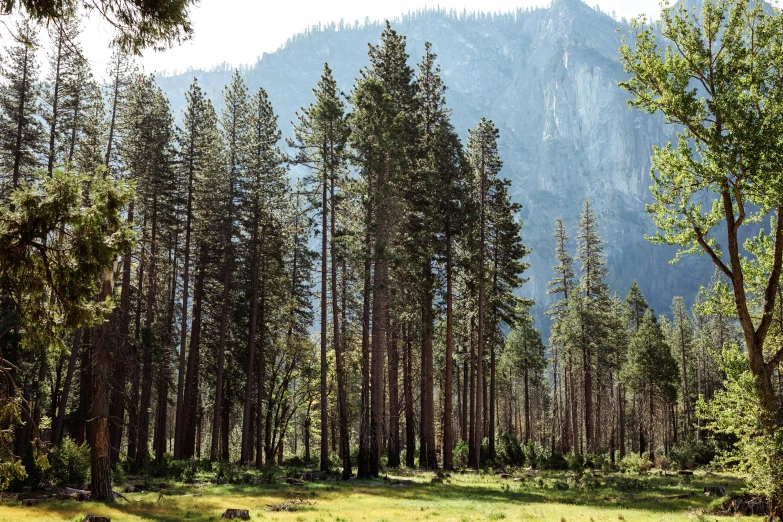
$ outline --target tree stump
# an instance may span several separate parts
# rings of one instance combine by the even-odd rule
[[[249,510],[245,509],[227,509],[223,514],[221,518],[224,519],[235,519],[248,520],[250,519]]]
[[[110,522],[110,517],[98,516],[91,513],[88,513],[81,522]]]

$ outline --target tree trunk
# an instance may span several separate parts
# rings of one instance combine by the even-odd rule
[[[327,243],[328,239],[327,226],[327,173],[324,169],[322,182],[321,233],[321,300],[320,307],[321,311],[320,366],[320,410],[321,432],[320,455],[320,471],[329,471],[328,422],[327,370],[327,290],[328,274]]]
[[[274,462],[269,443],[269,425],[267,424],[266,429],[262,429],[264,424],[264,388],[266,384],[265,373],[266,321],[266,277],[262,276],[260,284],[259,320],[258,363],[257,389],[258,397],[257,404],[256,467],[261,468],[263,464],[263,455],[266,454],[269,465]],[[266,274],[266,257],[264,248],[266,235],[262,230],[261,268],[261,274]],[[272,386],[274,379],[270,379],[270,386],[269,395],[270,403],[269,407],[271,410]],[[263,447],[266,441],[266,451],[262,451]],[[266,438],[261,438],[263,433]]]
[[[385,202],[378,201],[376,216],[376,241],[374,251],[375,258],[373,274],[373,293],[371,333],[372,339],[371,409],[370,446],[369,472],[371,477],[377,477],[380,469],[380,458],[382,449],[383,429],[385,354],[388,311],[389,280],[388,271],[388,219]],[[378,182],[379,188],[385,190],[384,181],[385,176],[380,174]]]
[[[370,317],[372,285],[371,280],[371,258],[372,254],[371,229],[372,208],[370,204],[366,210],[365,225],[365,239],[363,275],[362,341],[362,359],[361,364],[362,380],[360,414],[360,428],[358,466],[357,474],[360,479],[370,477],[370,462],[371,456],[370,443]]]
[[[90,410],[91,488],[91,500],[113,502],[110,468],[109,412],[110,372],[111,361],[110,326],[105,323],[95,328],[94,349],[94,354],[92,362],[92,402]],[[98,301],[102,302],[113,293],[113,275],[114,267],[104,269]],[[114,264],[118,263],[115,258]]]
[[[188,326],[188,309],[190,265],[190,252],[192,213],[194,181],[194,170],[191,164],[188,174],[188,188],[185,229],[184,262],[182,275],[183,279],[179,355],[177,390],[177,401],[175,427],[174,459],[183,459],[182,439],[184,422],[182,417],[184,410],[184,386],[186,357],[185,348],[187,340]]]
[[[63,427],[65,412],[70,394],[71,387],[77,359],[82,348],[81,343],[82,333],[82,329],[77,329],[74,333],[74,337],[71,352],[68,359],[68,365],[62,391],[59,400],[55,420],[52,431],[52,446],[59,446],[62,439]]]
[[[190,341],[186,373],[185,387],[183,397],[183,409],[181,420],[184,424],[181,435],[182,453],[182,458],[190,458],[195,455],[199,400],[199,377],[201,333],[202,327],[202,310],[203,306],[206,263],[205,259],[207,246],[201,243],[199,250],[199,259],[194,291],[193,312]]]
[[[406,452],[406,467],[413,468],[415,464],[415,426],[413,402],[412,359],[412,343],[405,323],[403,323],[402,329],[403,343],[405,347],[403,366],[403,381],[405,406]]]
[[[251,286],[248,342],[248,353],[243,414],[242,440],[240,464],[248,464],[251,460],[253,437],[253,418],[252,406],[253,390],[254,362],[258,322],[258,308],[260,252],[257,244],[258,236],[258,210],[255,211],[256,222],[252,229],[250,246],[252,250],[251,271]]]
[[[399,361],[397,324],[396,322],[391,332],[391,342],[389,346],[388,360],[389,368],[388,367],[389,420],[388,467],[397,468],[400,466],[400,445],[399,422],[399,408],[398,401],[399,397],[398,380]]]
[[[225,379],[225,392],[222,396],[223,401],[222,408],[221,422],[222,424],[220,432],[221,442],[221,459],[226,462],[230,461],[230,452],[229,437],[230,427],[231,401],[231,383],[230,379]]]
[[[347,348],[347,337],[344,332],[346,325],[345,316],[342,324],[344,334],[340,335],[337,301],[337,293],[336,248],[334,243],[335,229],[335,209],[336,201],[334,197],[334,180],[332,180],[331,207],[332,217],[331,221],[332,253],[332,284],[333,306],[333,318],[334,336],[336,340],[334,344],[337,370],[338,392],[338,407],[340,438],[340,449],[343,465],[342,476],[343,480],[348,480],[351,476],[352,467],[351,463],[349,429],[348,403],[347,392],[347,378],[344,359]],[[345,259],[342,263],[342,279],[343,283],[342,300],[342,309],[344,316],[347,309],[347,277]]]

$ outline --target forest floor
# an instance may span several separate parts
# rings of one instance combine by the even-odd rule
[[[179,483],[157,484],[158,491],[126,493],[112,505],[71,500],[43,500],[36,506],[23,506],[21,501],[7,499],[0,503],[0,521],[45,520],[82,521],[87,513],[110,517],[112,522],[130,521],[218,521],[227,508],[248,509],[251,520],[332,522],[451,521],[455,522],[540,520],[560,522],[585,521],[668,521],[762,520],[758,518],[721,517],[711,514],[711,510],[721,499],[703,495],[703,487],[724,487],[729,496],[739,494],[744,482],[732,475],[698,472],[693,476],[677,476],[657,474],[637,475],[586,472],[581,478],[566,472],[536,472],[523,470],[504,478],[497,474],[454,473],[439,484],[435,474],[427,472],[394,472],[385,479],[366,481],[314,481],[299,485],[282,484],[259,485],[220,485],[209,483],[190,485]]]

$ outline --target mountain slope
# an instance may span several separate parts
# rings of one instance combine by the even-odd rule
[[[642,290],[659,313],[668,311],[673,295],[682,295],[691,301],[700,284],[706,284],[712,272],[705,260],[689,260],[674,266],[668,264],[672,250],[645,243],[644,234],[654,231],[643,207],[650,198],[648,190],[651,146],[671,141],[675,130],[661,119],[629,110],[625,93],[616,86],[625,76],[618,60],[619,32],[629,28],[577,0],[553,0],[550,8],[519,11],[503,15],[460,15],[438,11],[424,11],[395,20],[393,27],[408,37],[408,51],[414,64],[421,57],[425,40],[432,42],[442,68],[455,126],[464,137],[483,115],[495,121],[500,131],[500,149],[504,164],[502,175],[511,179],[514,198],[523,204],[523,240],[533,248],[529,281],[523,292],[537,300],[536,314],[544,323],[543,313],[550,300],[545,291],[554,264],[552,231],[555,217],[562,217],[573,239],[583,197],[589,197],[597,213],[609,255],[611,287],[623,296],[632,280],[637,279]],[[251,90],[264,86],[280,118],[284,135],[290,135],[294,112],[310,102],[324,62],[328,61],[342,90],[349,92],[360,69],[366,65],[367,42],[377,43],[382,25],[369,23],[359,26],[311,30],[292,39],[278,51],[265,55],[254,65],[241,70]],[[195,75],[218,106],[222,89],[232,73],[226,68],[210,71],[194,71],[158,79],[178,112],[184,105],[184,92]]]

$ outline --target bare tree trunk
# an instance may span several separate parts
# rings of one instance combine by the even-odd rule
[[[185,348],[187,340],[188,322],[189,281],[190,273],[190,252],[192,213],[194,182],[194,170],[191,164],[188,174],[188,191],[186,213],[184,256],[182,298],[179,352],[177,391],[177,400],[175,429],[174,458],[179,459],[183,458],[182,443],[184,422],[182,416],[184,409],[184,388],[186,357]]]
[[[364,264],[363,269],[363,299],[362,322],[362,358],[361,365],[362,379],[360,417],[360,429],[358,467],[357,473],[359,478],[369,478],[371,453],[370,445],[370,316],[372,287],[371,278],[371,258],[372,254],[371,233],[371,224],[372,208],[368,207],[366,211]]]
[[[470,367],[469,384],[469,428],[468,432],[469,454],[469,465],[474,465],[476,460],[475,452],[476,420],[476,364],[475,341],[474,333],[475,327],[475,318],[471,316],[470,337],[470,348],[469,363]]]
[[[74,333],[74,337],[71,352],[68,359],[68,365],[61,395],[59,401],[54,424],[52,431],[52,446],[58,446],[62,440],[63,424],[71,387],[77,359],[81,350],[82,329],[77,329]]]
[[[407,330],[405,322],[402,327],[403,345],[405,346],[403,366],[403,380],[405,407],[406,443],[406,467],[413,468],[415,464],[415,425],[413,403],[412,348],[412,343],[410,337],[410,332]]]
[[[186,379],[183,400],[183,409],[181,420],[184,424],[182,432],[182,457],[187,459],[195,455],[198,418],[199,396],[199,377],[201,333],[202,327],[202,310],[203,306],[206,263],[204,259],[207,246],[201,243],[199,250],[198,270],[196,276],[194,295],[192,326],[186,373]]]
[[[91,484],[91,499],[97,501],[113,501],[111,486],[110,461],[109,418],[110,366],[111,366],[110,327],[105,323],[95,328],[94,351],[92,363],[92,402],[90,410]],[[113,293],[113,274],[115,267],[104,268],[98,300],[102,302]],[[114,265],[118,264],[115,258]]]
[[[320,415],[321,431],[320,454],[320,471],[328,471],[329,467],[328,422],[327,370],[327,290],[328,274],[327,243],[328,239],[327,226],[328,205],[327,200],[327,173],[324,169],[322,184],[322,199],[321,214],[322,218],[321,229],[321,299],[320,308],[321,314],[320,337]]]
[[[261,468],[263,464],[263,455],[267,454],[267,461],[271,464],[274,460],[269,443],[269,425],[264,430],[264,414],[263,407],[264,403],[265,375],[266,319],[266,278],[262,276],[260,284],[259,321],[258,364],[257,389],[258,396],[256,417],[257,423],[256,467]],[[264,248],[265,242],[265,234],[262,234],[261,267],[261,273],[266,274],[266,257]],[[275,379],[270,379],[269,399],[270,403],[269,407],[271,410],[272,392],[272,385]],[[266,449],[262,452],[263,446],[266,441]],[[263,433],[266,438],[261,438]]]
[[[388,361],[389,366],[388,371],[388,387],[389,399],[388,403],[389,411],[389,432],[388,455],[388,467],[397,468],[400,466],[400,445],[399,422],[399,408],[398,401],[399,397],[398,380],[399,359],[398,344],[398,333],[396,322],[391,331],[391,342],[389,346]]]
[[[371,477],[378,477],[382,447],[383,428],[385,355],[389,288],[388,263],[388,219],[385,202],[379,201],[377,206],[376,221],[376,242],[374,251],[375,259],[373,275],[373,290],[372,321],[371,333],[372,337],[371,410],[370,451],[369,472]],[[379,175],[378,187],[384,187],[384,175]]]
[[[257,243],[258,237],[258,225],[257,220],[251,234],[251,247],[252,251],[251,270],[251,286],[249,324],[248,347],[248,357],[246,371],[246,380],[243,412],[242,441],[240,463],[247,464],[251,460],[253,436],[253,414],[252,410],[254,363],[258,322],[259,267],[260,263],[260,255]],[[258,217],[258,210],[253,214]]]

